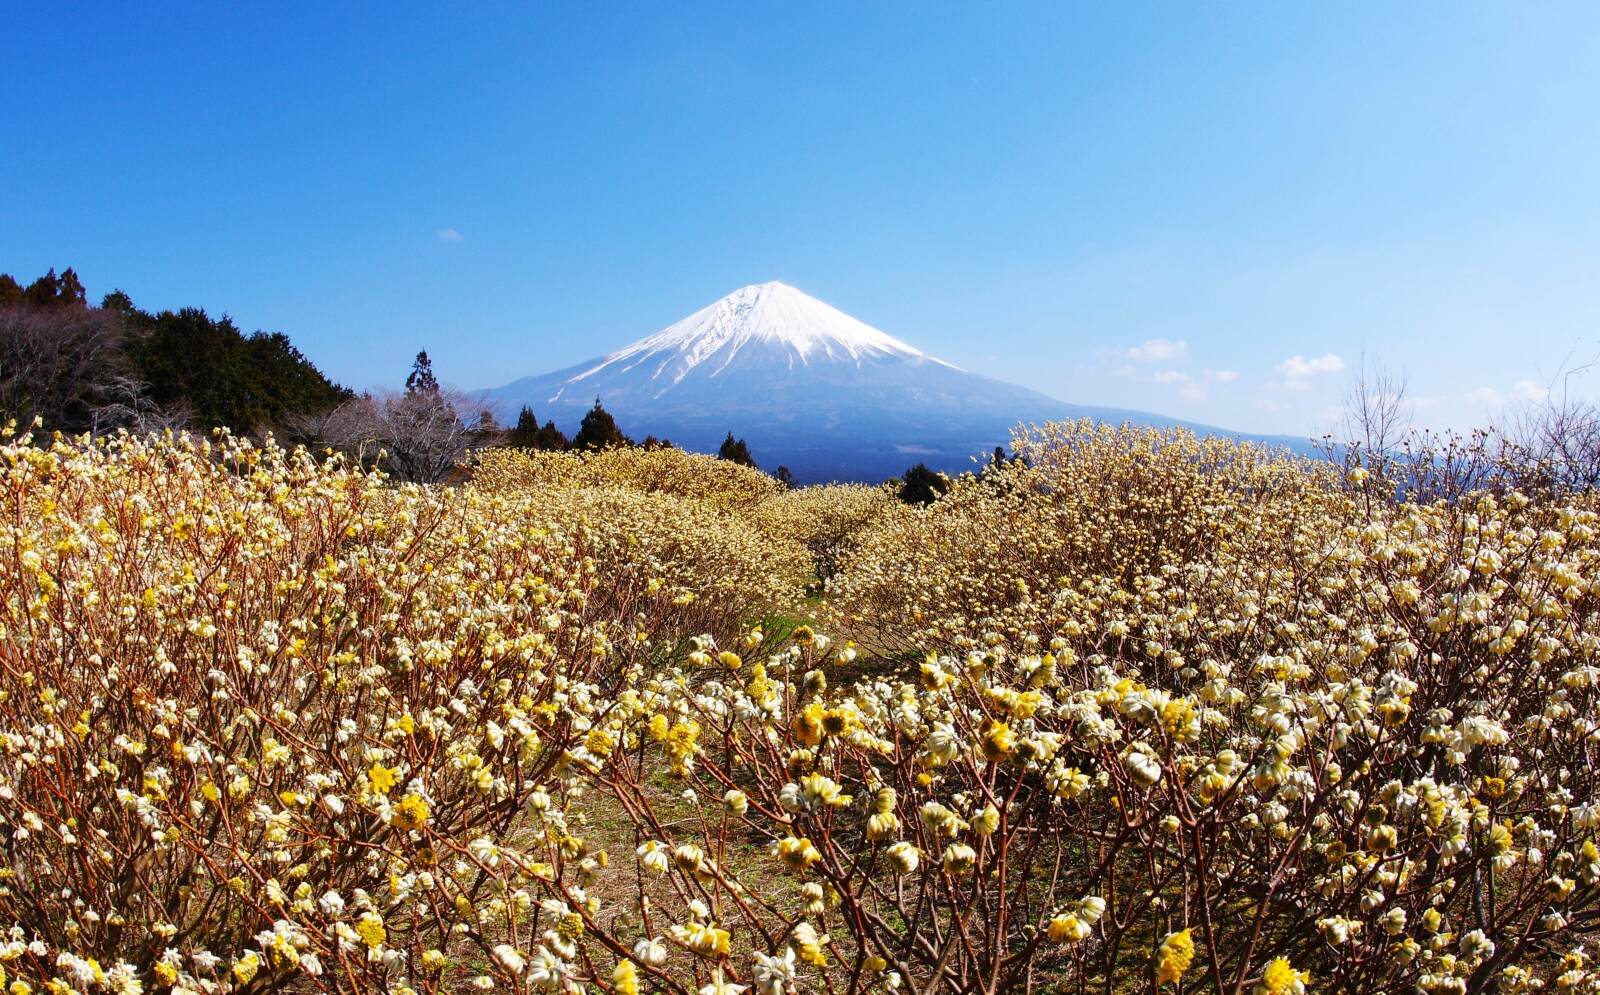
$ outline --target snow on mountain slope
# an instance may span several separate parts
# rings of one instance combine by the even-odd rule
[[[657,398],[692,375],[716,377],[732,370],[766,367],[791,369],[816,362],[861,364],[882,359],[930,360],[918,350],[783,283],[771,282],[742,288],[657,333],[613,353],[571,377],[564,386],[582,390],[585,381],[627,375]]]
[[[623,430],[638,438],[649,433],[692,449],[714,450],[728,430],[745,439],[767,470],[785,464],[803,481],[834,479],[880,480],[919,461],[952,472],[970,468],[972,458],[1008,441],[1010,428],[1021,422],[1082,417],[1156,425],[1185,424],[1159,415],[1072,405],[1027,389],[960,370],[783,283],[771,282],[744,287],[654,334],[607,355],[564,370],[520,379],[482,393],[503,422],[514,420],[523,404],[571,433],[596,398],[615,415]]]

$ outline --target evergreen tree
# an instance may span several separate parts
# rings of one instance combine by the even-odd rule
[[[17,282],[7,275],[5,284],[0,284],[0,302],[25,303],[39,308],[62,307],[87,308],[85,288],[73,269],[69,267],[58,276],[54,268],[28,285],[19,298],[16,297]]]
[[[57,288],[57,302],[62,305],[82,308],[87,306],[86,289],[73,269],[69,266],[60,276]]]
[[[440,390],[440,385],[433,372],[430,358],[424,349],[417,354],[412,369],[405,382],[406,393],[412,395],[437,395]]]
[[[78,398],[70,411],[57,404],[38,409],[60,428],[99,430],[147,415],[179,416],[197,427],[226,426],[240,432],[281,425],[286,416],[326,412],[352,397],[349,391],[329,381],[282,333],[244,333],[226,316],[213,320],[201,309],[145,313],[122,290],[106,294],[99,307],[88,306],[85,286],[70,267],[59,274],[53,270],[24,287],[14,277],[0,273],[0,306],[10,312],[8,347],[23,351],[0,366],[0,379],[26,369],[54,370],[51,376],[60,381],[50,394]]]
[[[571,443],[552,421],[547,421],[543,427],[540,426],[534,413],[528,406],[522,406],[515,426],[506,433],[504,444],[514,447],[548,451],[559,451],[567,449]]]
[[[286,415],[326,411],[349,398],[350,392],[328,381],[282,333],[256,332],[246,337],[227,316],[213,320],[202,309],[188,308],[151,315],[135,311],[131,320],[137,330],[128,348],[137,380],[145,385],[150,400],[163,408],[188,408],[199,426],[227,426],[241,433],[278,422]]]
[[[540,428],[536,417],[533,412],[528,406],[524,405],[519,412],[515,425],[508,431],[505,442],[509,446],[523,448],[539,448],[538,439]]]
[[[777,469],[775,476],[779,483],[789,489],[794,489],[798,486],[796,479],[793,474],[787,466],[781,465]]]
[[[929,505],[948,492],[951,486],[949,478],[932,470],[924,464],[920,463],[907,471],[902,479],[898,494],[900,500],[909,504]]]
[[[735,440],[730,430],[718,451],[718,458],[737,463],[744,466],[756,468],[757,465],[744,439]]]
[[[116,289],[104,296],[100,305],[101,309],[113,312],[129,319],[137,317],[139,313],[130,296],[120,289]],[[4,282],[10,277],[0,274],[0,288],[3,288]],[[0,289],[2,295],[4,289]]]
[[[604,409],[598,396],[593,407],[584,417],[577,434],[572,440],[572,448],[583,450],[598,450],[615,447],[632,445],[632,441],[620,430],[611,414]]]
[[[556,425],[553,421],[547,421],[544,426],[538,429],[533,448],[546,451],[562,451],[572,447],[572,443]]]

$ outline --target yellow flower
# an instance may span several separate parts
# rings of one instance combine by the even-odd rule
[[[374,912],[367,912],[356,922],[355,931],[369,949],[374,949],[382,945],[387,938],[387,934],[384,922],[381,916]]]
[[[379,794],[388,794],[396,784],[397,776],[396,771],[375,762],[368,772],[369,783],[373,791]]]
[[[831,708],[824,711],[822,720],[823,730],[826,735],[836,737],[843,735],[851,729],[854,724],[854,715],[849,709],[837,708]]]
[[[1180,982],[1184,973],[1188,970],[1195,952],[1190,930],[1186,928],[1180,931],[1169,934],[1163,939],[1156,953],[1156,965],[1159,984]]]
[[[1304,995],[1306,983],[1310,980],[1309,972],[1295,970],[1287,959],[1281,957],[1269,962],[1256,989],[1257,995]]]
[[[1051,942],[1061,945],[1073,944],[1082,941],[1090,934],[1091,927],[1077,916],[1069,913],[1061,913],[1052,918],[1047,927],[1047,935]]]
[[[776,842],[773,847],[772,853],[793,869],[803,871],[821,859],[821,854],[809,839],[790,836]]]
[[[1007,724],[1002,722],[993,722],[988,724],[983,733],[981,741],[981,748],[985,759],[994,762],[1002,761],[1015,750],[1015,736]]]
[[[695,953],[705,957],[724,956],[730,954],[730,934],[726,930],[696,922],[692,922],[685,925],[673,925],[673,933],[682,944]]]
[[[429,805],[422,797],[414,793],[407,793],[394,808],[390,818],[391,825],[403,830],[412,830],[420,828],[427,823],[430,813]]]
[[[611,974],[613,989],[616,995],[638,995],[639,989],[637,970],[632,961],[626,958],[618,962]]]
[[[824,732],[822,719],[826,710],[817,702],[812,702],[795,715],[792,726],[795,737],[809,747],[820,743]]]
[[[248,985],[256,975],[261,965],[260,957],[253,951],[234,961],[230,971],[240,984]]]

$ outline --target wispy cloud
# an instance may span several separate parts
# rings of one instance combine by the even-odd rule
[[[1548,388],[1530,379],[1520,379],[1513,387],[1513,392],[1519,397],[1528,401],[1539,402],[1545,401],[1549,395]]]
[[[463,240],[463,236],[457,229],[451,228],[443,228],[437,230],[436,234],[440,240],[448,242],[459,242]]]
[[[1185,340],[1172,340],[1164,338],[1154,338],[1126,350],[1124,355],[1131,361],[1141,363],[1170,362],[1183,359],[1187,353],[1187,344]]]
[[[1116,375],[1142,383],[1160,385],[1176,388],[1177,394],[1187,400],[1204,401],[1210,398],[1210,385],[1231,383],[1240,377],[1238,371],[1205,369],[1196,372],[1167,368],[1146,371],[1126,361],[1116,369]],[[1136,348],[1115,353],[1125,358],[1134,358],[1134,353],[1143,350],[1141,355],[1147,357],[1164,349],[1172,351],[1174,346],[1179,353],[1186,349],[1185,343],[1166,340],[1152,340]]]
[[[1340,372],[1345,368],[1343,358],[1331,352],[1320,356],[1308,358],[1299,354],[1294,355],[1273,367],[1279,378],[1267,385],[1270,389],[1284,391],[1310,391],[1315,378]]]
[[[1509,390],[1505,390],[1491,386],[1480,386],[1467,392],[1465,397],[1468,401],[1490,408],[1502,407],[1510,401],[1517,400],[1539,403],[1545,401],[1549,395],[1548,388],[1531,379],[1525,378],[1515,382]]]
[[[1318,357],[1310,358],[1295,354],[1276,366],[1276,371],[1289,381],[1299,381],[1317,376],[1341,372],[1345,367],[1343,358],[1331,352]]]

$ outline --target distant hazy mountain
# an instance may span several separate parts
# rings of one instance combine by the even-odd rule
[[[746,439],[759,462],[769,471],[786,464],[801,481],[885,479],[920,461],[952,473],[973,467],[973,459],[1006,442],[1016,423],[1086,417],[1116,423],[1183,425],[1203,434],[1237,434],[1143,412],[1068,404],[1032,390],[969,373],[923,352],[780,282],[746,286],[657,333],[613,353],[564,370],[522,378],[483,393],[503,422],[514,418],[523,404],[571,432],[597,397],[631,436],[653,434],[692,450],[714,451],[729,430]],[[1272,440],[1299,449],[1305,440]]]

